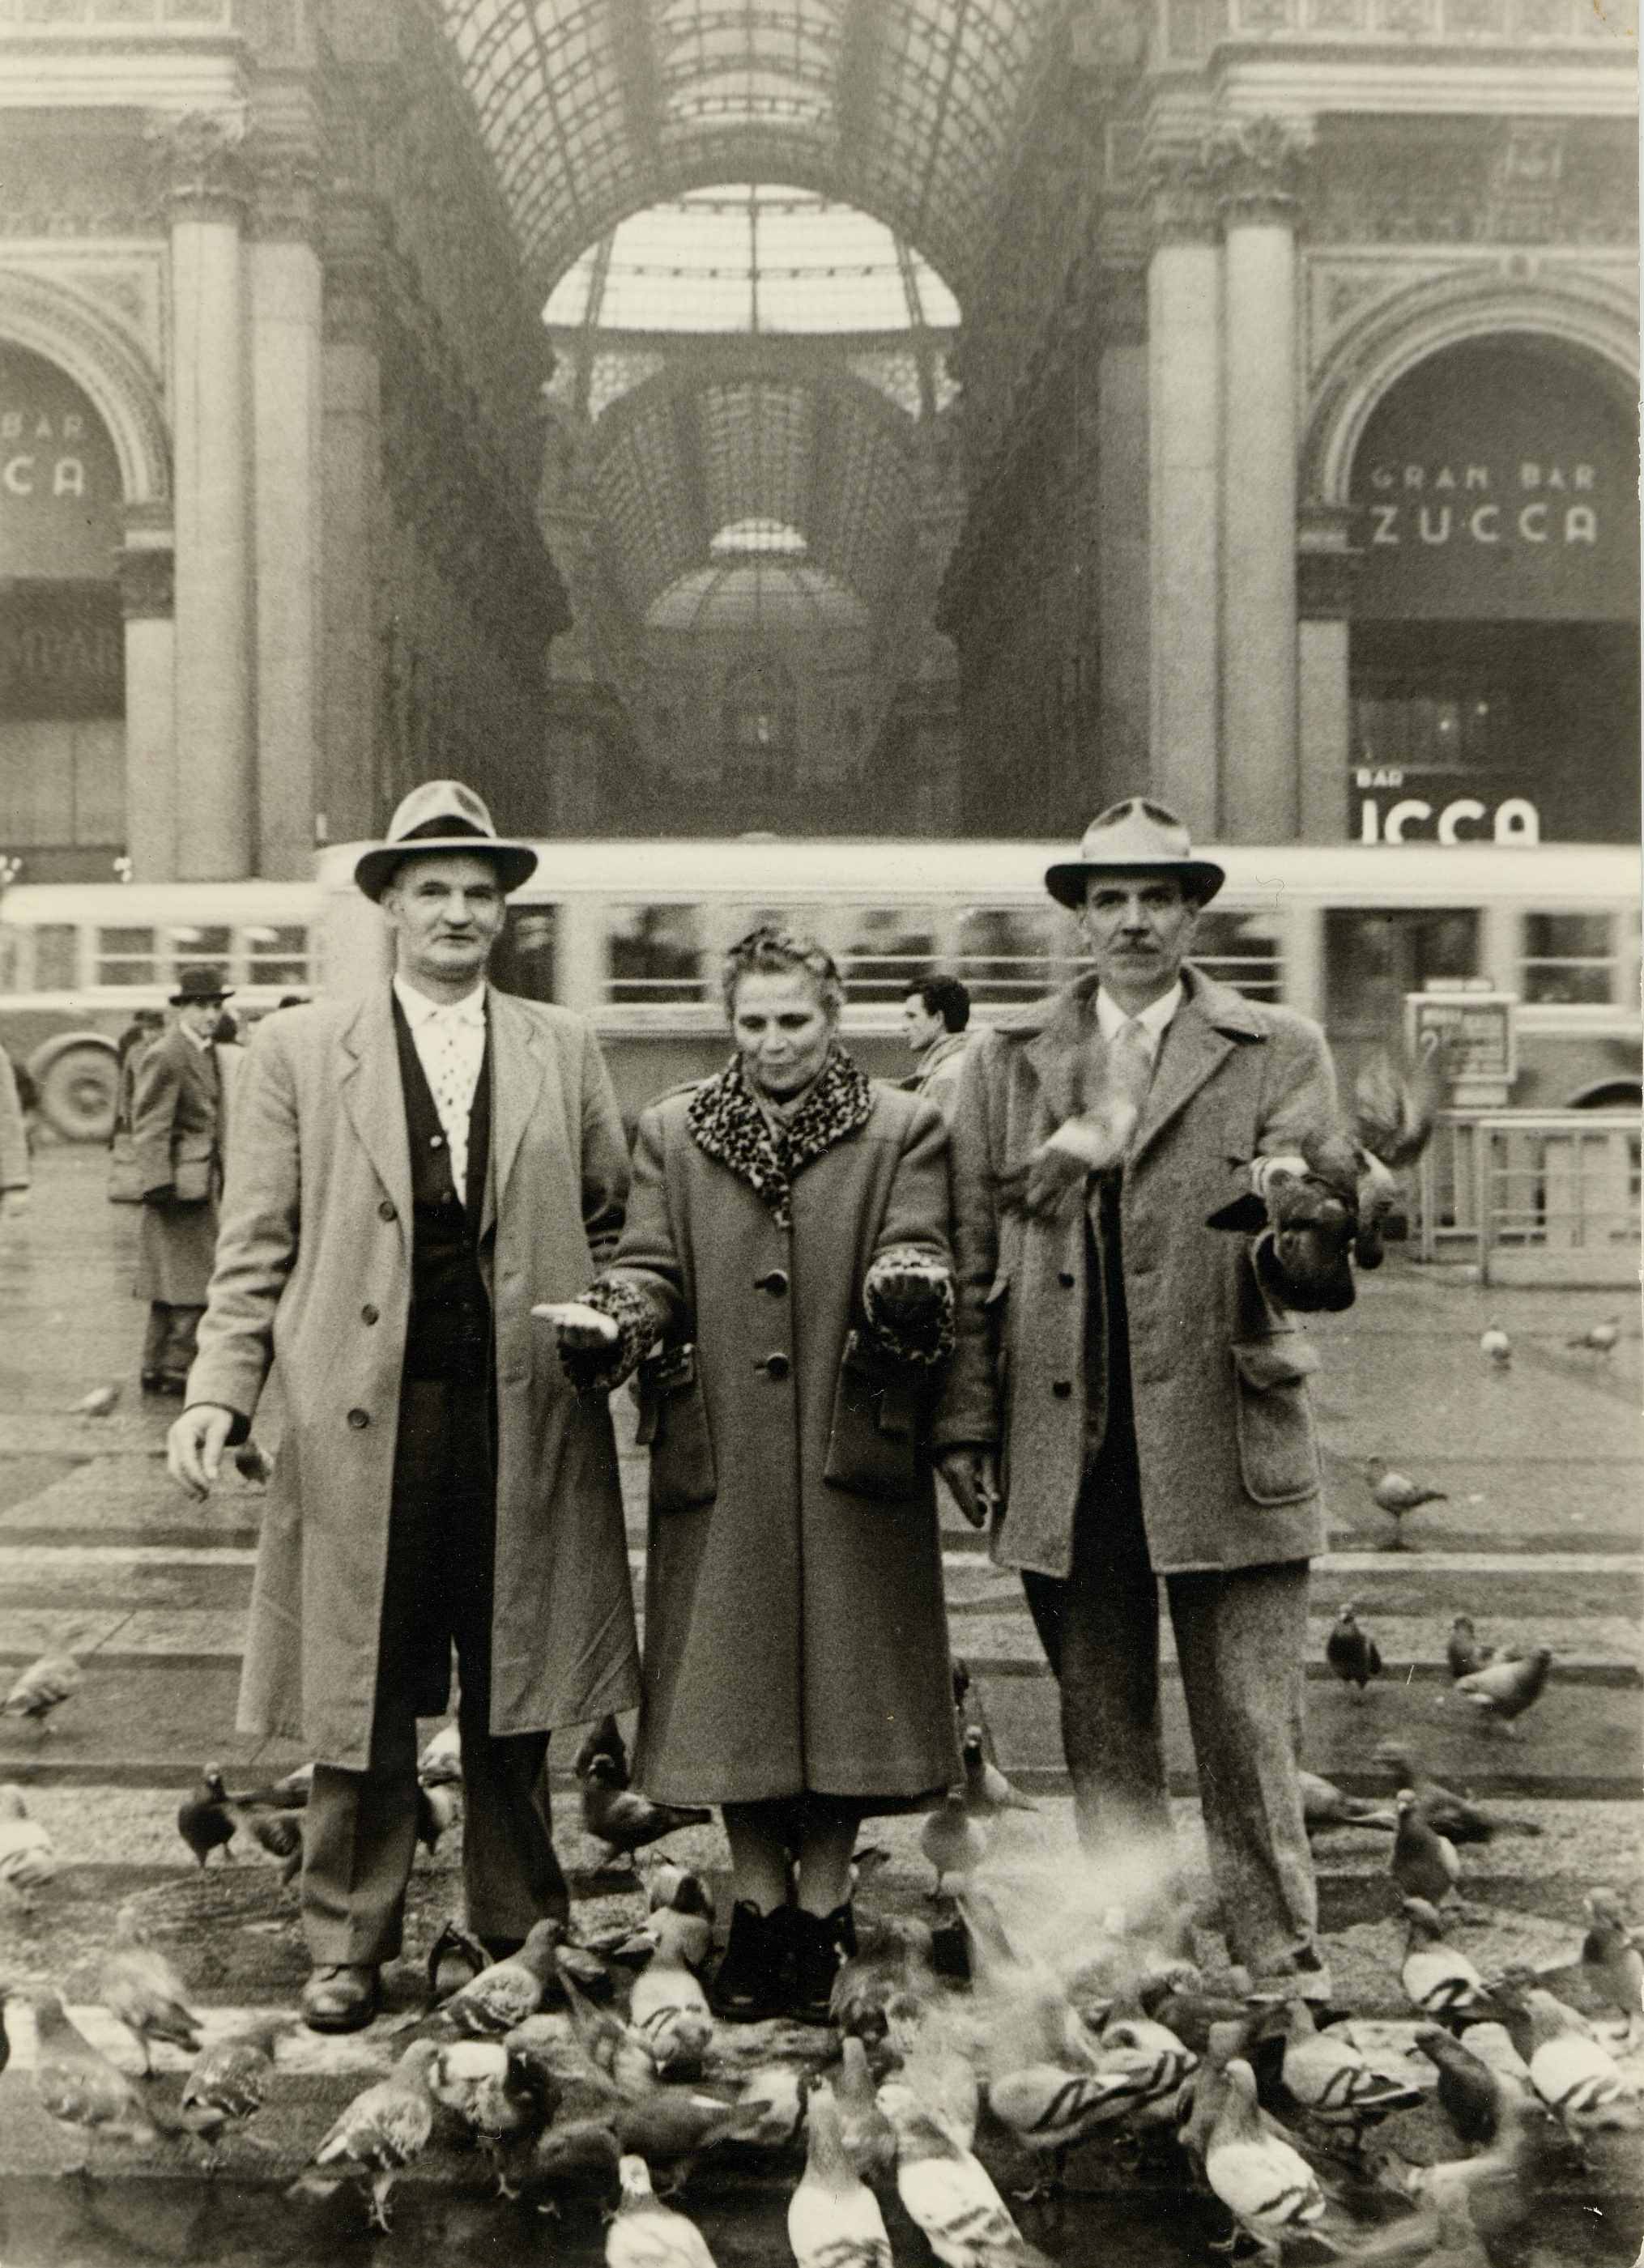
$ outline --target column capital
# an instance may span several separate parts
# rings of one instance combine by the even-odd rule
[[[247,139],[247,154],[254,183],[254,223],[259,239],[317,243],[319,236],[319,190],[321,170],[319,151],[311,139],[278,135],[259,128]]]
[[[1171,243],[1214,241],[1219,231],[1215,179],[1206,164],[1205,146],[1160,145],[1148,150],[1144,159],[1154,247]]]
[[[1225,225],[1266,222],[1294,225],[1297,204],[1297,191],[1307,144],[1293,127],[1271,116],[1218,129],[1206,144],[1203,162],[1213,182],[1218,208]]]
[[[180,116],[151,117],[145,129],[145,137],[154,155],[161,194],[170,221],[240,221],[249,199],[249,180],[244,156],[244,121],[239,115],[195,111]]]

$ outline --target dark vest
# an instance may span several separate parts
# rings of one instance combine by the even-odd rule
[[[457,1203],[448,1147],[408,1020],[396,996],[393,1003],[410,1159],[413,1199],[412,1298],[403,1374],[412,1380],[456,1380],[477,1384],[488,1377],[490,1365],[491,1312],[478,1261],[479,1233],[490,1167],[491,1058],[488,1018],[484,1055],[470,1113],[466,1205]]]

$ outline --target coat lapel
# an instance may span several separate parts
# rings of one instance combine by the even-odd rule
[[[1186,997],[1167,1031],[1156,1070],[1125,1163],[1132,1166],[1230,1054],[1239,1035],[1261,1039],[1263,1029],[1237,993],[1204,978],[1190,967],[1183,972]]]
[[[491,1045],[492,1171],[488,1177],[481,1226],[482,1236],[494,1225],[500,1201],[526,1130],[537,1105],[547,1072],[547,1062],[539,1041],[535,1019],[518,1012],[510,998],[488,986],[486,997]]]
[[[344,1108],[363,1150],[394,1204],[405,1237],[409,1240],[413,1200],[409,1143],[389,988],[382,983],[362,999],[355,1014],[339,1035],[339,1086]]]

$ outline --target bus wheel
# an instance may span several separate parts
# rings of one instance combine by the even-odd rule
[[[38,1075],[41,1115],[62,1140],[77,1143],[107,1143],[113,1132],[119,1067],[113,1052],[94,1046],[71,1046],[55,1057]]]

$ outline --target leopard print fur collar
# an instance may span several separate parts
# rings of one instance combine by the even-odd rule
[[[835,1045],[817,1080],[790,1123],[774,1133],[747,1080],[739,1054],[724,1070],[699,1088],[689,1108],[686,1120],[697,1145],[749,1186],[770,1210],[778,1227],[792,1227],[792,1182],[802,1167],[860,1130],[873,1114],[870,1084],[844,1050]]]

